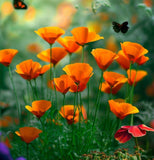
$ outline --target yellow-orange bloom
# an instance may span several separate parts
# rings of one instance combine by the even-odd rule
[[[131,85],[134,85],[132,84],[136,85],[137,83],[138,82],[144,78],[148,73],[146,71],[140,70],[139,69],[136,73],[136,70],[132,69],[131,68],[131,73],[130,70],[127,70],[128,79],[128,83]]]
[[[62,106],[59,112],[63,118],[65,118],[67,120],[68,124],[72,124],[74,121],[74,124],[78,122],[79,122],[79,115],[80,117],[79,109],[75,107],[73,106],[75,105],[66,105]],[[79,106],[83,116],[81,116],[81,120],[83,121],[83,117],[85,121],[87,118],[87,116],[85,108],[83,106]],[[74,116],[74,120],[73,122],[73,118]],[[75,110],[75,115],[74,113]]]
[[[62,75],[58,78],[54,78],[54,82],[56,87],[56,90],[62,93],[62,94],[66,94],[69,90],[70,88],[74,83],[75,82],[71,79],[73,78],[69,78],[71,77],[67,75]]]
[[[74,37],[70,36],[67,36],[63,38],[61,37],[56,40],[66,49],[66,51],[70,54],[71,54],[78,51],[78,50],[82,47],[78,45],[75,41]]]
[[[15,132],[20,138],[21,136],[21,140],[28,144],[37,138],[38,138],[40,133],[42,133],[42,130],[38,129],[34,127],[23,127],[19,129],[20,130]]]
[[[143,56],[139,57],[136,61],[136,62],[138,65],[142,65],[148,61],[149,59],[149,57]]]
[[[128,59],[134,63],[135,63],[137,59],[138,59],[142,56],[143,56],[148,53],[148,50],[144,48],[144,47],[137,43],[129,42],[123,42],[125,43],[121,43],[121,47],[123,51],[123,52],[128,58]]]
[[[100,48],[96,48],[98,49],[93,49],[92,52],[91,52],[95,59],[97,63],[97,64],[101,70],[106,70],[117,57],[117,55],[113,52],[109,50]]]
[[[8,66],[9,66],[12,61],[12,60],[14,57],[18,52],[18,50],[14,49],[2,49],[4,50],[0,50],[0,63],[7,67]]]
[[[37,57],[43,61],[47,62],[52,63],[55,65],[63,58],[67,55],[67,53],[65,49],[63,48],[58,47],[54,47],[53,49],[52,47],[52,57],[50,57],[50,49],[45,50],[38,54]]]
[[[32,107],[28,105],[25,106],[26,109],[36,116],[36,117],[41,118],[50,107],[51,109],[51,102],[50,101],[42,100],[36,100],[38,101],[33,101],[32,103]]]
[[[40,74],[41,65],[37,62],[35,62],[31,59],[29,60],[24,61],[17,65],[16,66],[16,72],[23,78],[27,80],[29,80],[37,78]]]
[[[127,78],[123,75],[118,73],[105,71],[103,74],[103,79],[104,77],[105,82],[102,83],[101,91],[109,94],[112,90],[112,94],[116,94],[121,88],[123,85],[123,84],[127,82]]]
[[[77,85],[80,85],[80,82],[83,81],[86,83],[88,82],[90,78],[93,74],[93,69],[89,64],[85,63],[73,63],[75,64],[70,64],[65,66],[63,69],[66,73],[66,74],[70,76]]]
[[[121,49],[118,53],[118,58],[116,60],[123,69],[128,70],[130,67],[130,61],[126,55],[124,54],[122,50]]]
[[[71,32],[73,35],[75,39],[76,43],[82,46],[90,42],[92,42],[102,39],[103,39],[105,38],[100,36],[94,32],[89,32],[87,27],[76,27],[78,28],[74,28]]]
[[[42,75],[50,69],[50,64],[46,65],[43,65],[45,66],[41,67],[39,75],[41,76]]]
[[[134,114],[139,112],[139,111],[136,107],[131,105],[131,104],[123,102],[119,102],[119,99],[118,101],[114,100],[110,100],[108,101],[110,106],[110,110],[120,119],[122,120],[123,119],[128,115],[130,114]]]
[[[58,38],[65,33],[65,31],[58,27],[43,27],[45,28],[41,28],[34,32],[36,33],[47,42],[50,44],[53,44],[57,39]]]

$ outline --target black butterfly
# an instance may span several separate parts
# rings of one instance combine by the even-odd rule
[[[124,22],[121,24],[120,24],[116,22],[112,22],[113,27],[114,31],[118,33],[118,32],[122,31],[120,32],[125,33],[128,31],[129,27],[127,26],[128,24],[127,20],[126,22]]]
[[[13,5],[15,9],[27,9],[27,5],[21,0],[13,0]]]

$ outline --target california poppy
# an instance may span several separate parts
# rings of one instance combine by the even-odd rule
[[[37,62],[35,62],[31,59],[24,61],[17,65],[16,66],[16,72],[23,78],[27,80],[29,80],[37,78],[40,74],[41,65]]]
[[[141,124],[140,125],[130,126],[123,126],[116,132],[114,138],[115,136],[115,139],[121,143],[124,143],[128,141],[133,137],[141,137],[146,135],[146,131],[154,131],[154,129],[151,128],[146,126],[147,125]]]
[[[131,62],[135,63],[137,59],[144,55],[148,53],[148,50],[144,48],[144,47],[137,43],[129,42],[123,42],[125,43],[121,43],[121,47],[123,51],[123,52],[128,58]]]
[[[83,80],[82,81],[81,79],[79,84],[74,83],[73,86],[72,84],[69,90],[71,92],[82,92],[85,88],[86,90],[87,85],[87,81]]]
[[[123,84],[127,82],[127,78],[123,75],[115,72],[110,72],[106,71],[103,73],[103,77],[105,81],[105,82],[102,83],[101,87],[101,91],[109,94],[112,90],[112,94],[116,94],[121,88],[123,85]]]
[[[46,65],[43,65],[45,66],[41,67],[39,75],[41,76],[42,75],[50,69],[50,64]]]
[[[147,74],[147,72],[142,70],[139,70],[137,71],[133,69],[132,68],[130,73],[130,70],[127,70],[128,79],[128,83],[132,86],[133,84],[136,85],[137,83],[138,82],[144,78]]]
[[[75,41],[74,37],[70,36],[67,36],[63,38],[61,37],[60,36],[57,40],[66,50],[69,54],[71,54],[78,51],[78,50],[82,47],[78,45]]]
[[[70,88],[74,83],[75,82],[71,79],[73,78],[69,78],[71,77],[67,75],[62,75],[58,78],[54,78],[54,82],[56,87],[56,90],[62,93],[62,94],[66,94],[69,90]]]
[[[77,85],[80,85],[80,82],[83,81],[86,83],[88,82],[90,78],[93,74],[93,69],[89,64],[85,63],[73,63],[75,64],[70,64],[65,66],[63,69],[66,73],[66,74],[70,76]]]
[[[123,69],[128,70],[130,67],[130,61],[126,55],[124,54],[122,50],[121,49],[118,53],[118,58],[116,60]]]
[[[110,106],[110,110],[120,119],[122,120],[123,119],[128,115],[138,113],[139,111],[136,107],[131,105],[131,104],[123,102],[121,102],[114,100],[110,100],[108,101]]]
[[[43,100],[39,100],[37,101],[33,101],[32,103],[32,107],[28,105],[27,105],[24,107],[28,110],[38,118],[41,118],[50,107],[51,109],[51,102],[49,101]]]
[[[96,48],[98,49],[93,49],[92,52],[91,52],[95,59],[97,63],[97,64],[101,70],[106,70],[110,65],[117,57],[117,55],[113,52],[109,50],[101,48]]]
[[[50,44],[53,44],[57,39],[58,38],[65,33],[65,31],[58,27],[43,27],[45,28],[41,28],[34,32],[36,33],[47,42]]]
[[[76,27],[78,28],[74,28],[71,32],[73,35],[75,39],[76,43],[82,46],[90,42],[92,42],[102,39],[103,39],[105,38],[100,36],[94,32],[89,32],[88,28],[86,27]]]
[[[149,57],[143,56],[139,57],[137,60],[136,58],[136,63],[139,65],[143,65],[145,63],[149,60]]]
[[[21,136],[21,140],[28,144],[37,138],[38,138],[40,133],[42,133],[42,130],[38,129],[34,127],[23,127],[18,129],[20,130],[15,132],[20,138]]]
[[[74,107],[74,105],[66,105],[62,106],[59,112],[63,118],[65,118],[67,120],[68,124],[72,124],[73,122],[73,116],[74,118],[74,124],[78,122],[79,122],[79,115],[80,117],[79,113],[79,109]],[[81,111],[83,116],[82,121],[83,119],[83,117],[85,121],[87,118],[87,116],[85,108],[82,106],[78,106],[81,107]],[[75,109],[75,113],[74,115],[74,111]]]
[[[9,66],[12,61],[12,60],[14,57],[18,52],[18,50],[14,49],[2,49],[4,50],[0,50],[0,63],[7,67]]]
[[[65,49],[63,48],[58,47],[54,47],[53,49],[52,47],[52,56],[50,59],[50,49],[45,50],[38,54],[37,57],[43,61],[47,62],[52,63],[55,65],[63,58],[67,55],[67,53]]]

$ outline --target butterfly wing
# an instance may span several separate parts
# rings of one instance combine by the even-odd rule
[[[17,9],[27,9],[27,5],[21,0],[14,0],[13,3],[14,8]]]
[[[119,23],[115,22],[112,22],[113,28],[114,31],[118,33],[119,32],[120,32],[121,27]]]
[[[128,31],[129,27],[127,26],[128,24],[127,20],[125,23],[124,21],[121,25],[121,31],[122,33],[126,33]]]

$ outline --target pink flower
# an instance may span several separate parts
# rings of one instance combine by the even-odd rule
[[[123,126],[116,132],[114,138],[115,136],[115,139],[121,143],[125,143],[126,142],[132,138],[132,136],[135,137],[141,137],[146,135],[146,131],[154,131],[154,129],[151,128],[146,126],[147,125],[141,124],[140,125],[130,126]]]

